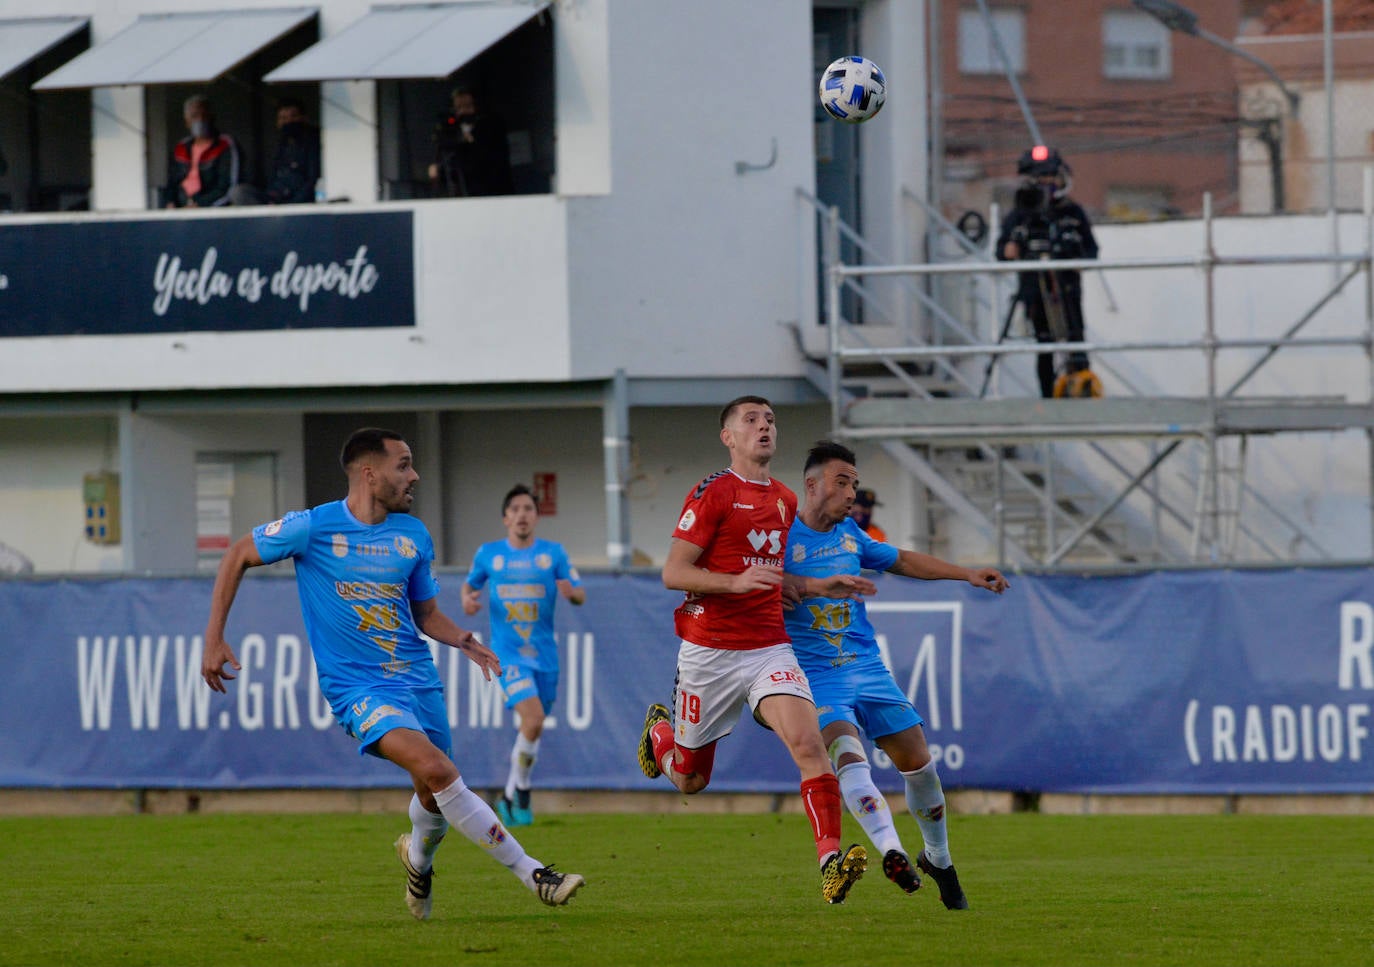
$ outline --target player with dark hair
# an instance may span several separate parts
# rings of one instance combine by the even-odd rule
[[[450,824],[505,866],[547,905],[564,905],[585,882],[580,875],[560,873],[530,857],[483,800],[466,785],[454,762],[442,684],[429,647],[419,634],[461,650],[489,680],[502,669],[494,653],[438,609],[433,542],[424,524],[409,514],[418,477],[408,444],[394,431],[366,427],[353,433],[342,450],[341,462],[348,479],[348,496],[259,526],[233,544],[222,559],[214,586],[204,640],[202,676],[210,688],[222,694],[241,666],[224,636],[227,618],[246,570],[292,557],[305,624],[323,694],[342,728],[361,743],[359,751],[392,761],[408,773],[416,790],[408,809],[413,829],[394,842],[407,876],[406,905],[414,917],[425,920],[432,910],[432,859]]]
[[[788,531],[796,512],[796,494],[768,474],[778,438],[773,408],[762,396],[743,396],[728,403],[720,414],[720,439],[731,455],[730,467],[709,475],[688,494],[661,574],[666,587],[686,593],[674,616],[679,647],[672,713],[661,704],[649,706],[638,753],[641,769],[650,779],[666,773],[677,790],[690,795],[705,789],[711,778],[716,743],[731,731],[746,702],[760,724],[776,733],[800,768],[802,804],[811,823],[820,867],[823,899],[839,904],[866,869],[866,850],[858,843],[841,850],[841,794],[818,727],[815,704],[783,627],[783,562]],[[872,582],[855,574],[796,579],[797,591],[840,599],[874,590]]]
[[[546,718],[556,699],[560,668],[557,644],[554,634],[554,609],[560,595],[576,606],[585,602],[585,591],[561,544],[534,536],[539,516],[538,502],[528,487],[518,483],[506,494],[501,507],[507,538],[481,545],[462,589],[464,614],[473,615],[481,608],[481,589],[490,583],[490,643],[502,666],[501,686],[506,697],[506,706],[519,715],[519,729],[510,757],[510,770],[503,794],[496,802],[496,812],[508,826],[523,826],[534,822],[530,801],[531,778]]]
[[[899,839],[887,803],[874,784],[859,729],[891,758],[905,780],[907,805],[918,824],[925,846],[914,864],[936,881],[942,901],[948,909],[964,909],[968,904],[949,854],[942,786],[922,728],[923,721],[884,664],[863,601],[809,594],[784,617],[798,659],[811,682],[823,738],[834,766],[845,803],[883,857],[883,873],[907,893],[916,892],[921,881]],[[959,580],[1000,594],[1009,586],[1001,573],[994,568],[967,568],[871,539],[849,514],[859,483],[854,452],[840,444],[824,440],[810,450],[804,468],[805,504],[790,529],[786,567],[789,574],[818,580],[867,568],[924,580]]]

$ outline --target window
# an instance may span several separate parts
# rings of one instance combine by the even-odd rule
[[[1167,79],[1171,74],[1169,29],[1149,14],[1133,11],[1107,11],[1103,18],[1103,75],[1109,78],[1138,79]]]
[[[1004,70],[986,20],[979,9],[964,9],[960,11],[958,26],[958,63],[960,72],[970,74],[1001,74]],[[1019,74],[1024,72],[1026,64],[1025,13],[1021,9],[991,8],[990,12],[992,24],[1012,69]]]

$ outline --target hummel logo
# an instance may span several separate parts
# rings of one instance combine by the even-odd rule
[[[768,554],[780,554],[782,547],[780,530],[764,531],[756,529],[749,532],[748,538],[755,551],[762,551],[766,542],[768,545]]]

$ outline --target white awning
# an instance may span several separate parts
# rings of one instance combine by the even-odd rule
[[[317,14],[317,7],[141,15],[131,26],[80,55],[33,86],[36,90],[178,83],[209,83]]]
[[[499,3],[454,3],[376,7],[339,33],[321,41],[265,76],[267,82],[280,82],[382,79],[430,79],[446,77],[548,7],[548,2]]]
[[[7,77],[87,25],[89,17],[54,17],[46,18],[0,20],[0,79]]]

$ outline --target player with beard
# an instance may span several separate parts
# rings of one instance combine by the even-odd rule
[[[948,909],[967,909],[968,903],[949,853],[942,785],[922,727],[923,720],[885,665],[864,603],[825,595],[807,596],[784,617],[796,654],[813,687],[823,739],[835,766],[844,802],[881,853],[884,874],[908,894],[920,888],[916,866],[936,881],[942,901]],[[968,568],[871,538],[851,515],[859,480],[854,452],[841,444],[823,440],[810,450],[804,468],[805,504],[789,532],[788,575],[819,577],[858,573],[864,568],[922,580],[956,580],[1000,594],[1009,586],[1004,576],[995,568]],[[888,755],[905,782],[905,801],[920,830],[925,846],[913,866],[898,836],[888,804],[874,784],[859,729]]]
[[[783,563],[788,531],[797,511],[797,495],[768,474],[778,438],[773,408],[762,396],[744,396],[727,403],[720,415],[720,440],[730,453],[730,466],[705,478],[687,497],[661,574],[666,587],[685,592],[685,599],[675,612],[675,629],[680,640],[672,711],[657,703],[648,709],[638,753],[640,767],[649,779],[666,774],[677,790],[688,795],[702,791],[710,781],[716,743],[730,732],[747,702],[757,722],[777,734],[800,769],[802,805],[811,823],[820,867],[823,898],[830,903],[841,903],[866,868],[866,850],[858,843],[841,850],[842,805],[839,786],[820,734],[815,704],[783,626]],[[873,582],[857,575],[834,575],[826,578],[796,578],[791,592],[839,599],[873,591]]]
[[[202,676],[211,689],[223,693],[241,666],[224,636],[228,615],[246,570],[292,557],[304,619],[323,694],[340,725],[360,743],[360,752],[389,760],[408,772],[416,791],[408,809],[413,828],[394,843],[407,875],[406,904],[414,918],[427,919],[432,909],[432,859],[450,824],[508,869],[546,905],[563,905],[584,883],[582,876],[557,872],[529,856],[482,798],[467,787],[454,762],[442,684],[429,647],[420,634],[458,649],[479,666],[487,680],[502,670],[495,654],[438,609],[433,542],[424,524],[409,514],[418,477],[409,447],[395,431],[367,428],[352,433],[339,458],[349,481],[347,497],[261,525],[232,545],[220,562],[204,638]]]

